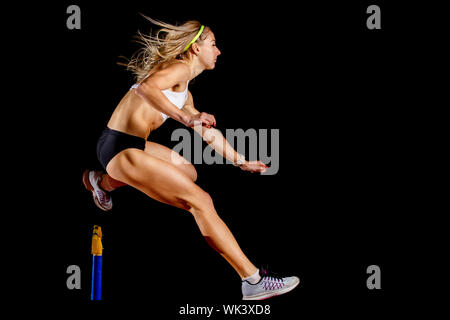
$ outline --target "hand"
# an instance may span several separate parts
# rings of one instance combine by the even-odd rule
[[[193,127],[197,125],[201,125],[206,127],[209,128],[212,126],[216,127],[216,121],[214,116],[207,113],[202,112],[194,115],[191,115],[185,124],[188,127]]]
[[[241,165],[239,166],[242,170],[247,171],[249,171],[253,173],[256,172],[264,173],[269,167],[260,161],[246,161]]]

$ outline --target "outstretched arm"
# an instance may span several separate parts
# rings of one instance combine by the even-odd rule
[[[211,127],[196,125],[193,128],[203,139],[206,142],[217,152],[222,155],[222,157],[230,161],[237,166],[238,166],[243,170],[253,172],[265,172],[268,167],[260,161],[247,161],[244,156],[238,153],[228,142],[219,130]],[[189,95],[185,105],[181,110],[190,116],[194,116],[200,114],[200,112],[194,108],[192,94],[188,92]]]

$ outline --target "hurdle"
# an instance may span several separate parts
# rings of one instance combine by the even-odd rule
[[[102,254],[103,248],[101,238],[102,240],[102,231],[100,226],[94,224],[92,239],[92,245],[91,252],[93,256],[92,263],[92,271],[91,294],[91,300],[101,300],[101,295],[102,273]]]

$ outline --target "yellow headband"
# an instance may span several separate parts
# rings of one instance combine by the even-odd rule
[[[189,44],[185,47],[184,52],[188,50],[191,45],[199,38],[203,31],[204,27],[204,25],[201,25],[199,32],[197,34]]]

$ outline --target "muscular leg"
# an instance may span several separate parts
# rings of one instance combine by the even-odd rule
[[[157,158],[173,164],[191,178],[191,180],[195,182],[197,178],[197,173],[193,165],[179,154],[171,149],[159,144],[153,142],[147,141],[146,146],[144,151],[148,154],[153,156]],[[102,175],[102,180],[99,186],[104,190],[110,192],[120,187],[128,185],[120,181],[114,179],[106,173]]]
[[[127,149],[115,156],[108,165],[107,172],[113,178],[136,188],[154,199],[191,212],[202,234],[211,246],[225,258],[242,278],[254,274],[257,269],[244,254],[229,229],[217,214],[210,196],[197,185],[193,181],[189,176],[173,164],[163,160],[137,149]]]
[[[197,173],[193,165],[187,160],[178,153],[169,148],[164,146],[160,144],[149,141],[147,141],[146,146],[144,151],[148,154],[157,158],[173,164],[174,165],[188,176],[189,176],[194,183],[197,179]]]

